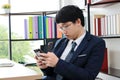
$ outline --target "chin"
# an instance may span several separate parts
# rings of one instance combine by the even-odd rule
[[[73,41],[73,38],[69,37],[66,37],[71,40],[72,39]]]
[[[72,39],[73,41],[73,38],[67,35],[65,35],[67,39]]]

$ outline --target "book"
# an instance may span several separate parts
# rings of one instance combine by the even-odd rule
[[[107,15],[108,20],[107,18],[108,27],[107,25],[108,29],[108,35],[111,35],[111,16],[109,15]]]
[[[39,16],[38,17],[38,37],[39,39],[43,39],[44,37],[43,24],[43,16],[41,15]]]
[[[56,38],[56,32],[57,34],[56,29],[56,24],[54,20],[56,18],[52,18],[52,38]]]
[[[29,19],[29,39],[33,39],[33,17],[30,16]]]
[[[24,37],[25,39],[29,39],[28,34],[29,33],[28,30],[28,20],[26,19],[24,19]]]
[[[101,36],[101,18],[96,18],[95,23],[97,25],[93,26],[95,27],[95,35],[100,36]]]
[[[33,39],[38,39],[38,16],[34,16],[33,19]]]
[[[116,14],[116,34],[120,34],[120,14]]]
[[[94,20],[94,35],[97,35],[98,37],[98,23],[96,22],[98,22],[96,18]]]
[[[105,16],[105,33],[104,34],[105,36],[108,35],[108,16]]]
[[[87,4],[91,4],[91,0],[87,0]]]
[[[45,21],[46,29],[45,33],[46,31],[46,38],[49,38],[49,27],[48,18],[50,17],[46,16]]]
[[[108,52],[106,47],[105,50],[103,62],[101,69],[102,72],[104,72],[108,73]]]
[[[106,32],[106,31],[105,28],[106,30],[105,26],[106,28],[105,23],[105,17],[102,17],[101,20],[101,35],[104,36]]]
[[[48,20],[48,25],[49,27],[48,28],[49,32],[48,30],[49,34],[49,38],[52,38],[52,31],[53,33],[52,28],[52,17],[49,17]],[[53,25],[53,27],[54,27],[54,26]]]
[[[15,64],[11,63],[0,62],[0,67],[10,67],[15,66],[13,65]]]
[[[43,37],[45,40],[46,36],[46,18],[47,18],[44,14],[43,19]]]
[[[104,35],[102,34],[106,32],[104,30],[105,28],[105,22],[104,24],[105,20],[105,15],[99,14],[98,15],[94,15],[94,34],[98,36]]]

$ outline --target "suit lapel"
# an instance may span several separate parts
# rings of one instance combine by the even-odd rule
[[[67,44],[69,40],[67,38],[66,40],[61,43],[63,44],[59,44],[62,46],[59,47],[61,48],[57,50],[56,54],[59,58],[60,57],[64,50],[67,45]]]
[[[82,51],[87,48],[87,45],[89,41],[91,38],[89,33],[87,32],[84,39],[82,41],[76,50],[71,60],[72,63],[78,56],[81,52]]]

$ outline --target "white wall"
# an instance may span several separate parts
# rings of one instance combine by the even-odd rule
[[[108,53],[108,58],[109,60],[108,59],[109,63],[109,67],[116,68],[116,69],[120,69],[120,60],[119,62],[120,58],[120,38],[115,38],[117,39],[105,39],[107,45],[108,51],[109,55]]]
[[[60,0],[61,2],[61,7],[68,5],[76,5],[82,9],[86,8],[85,7],[84,4],[85,6],[85,0]]]
[[[48,11],[59,10],[59,0],[12,0],[10,1],[11,5],[11,12],[33,12],[44,11]]]

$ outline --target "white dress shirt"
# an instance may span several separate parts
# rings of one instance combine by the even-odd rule
[[[81,42],[85,36],[86,32],[85,30],[85,33],[74,41],[73,40],[69,40],[69,41],[64,51],[63,52],[62,56],[60,57],[62,60],[66,60],[65,59],[67,56],[72,47],[72,42],[76,42],[77,46],[76,44],[75,50],[76,50],[78,46]]]

